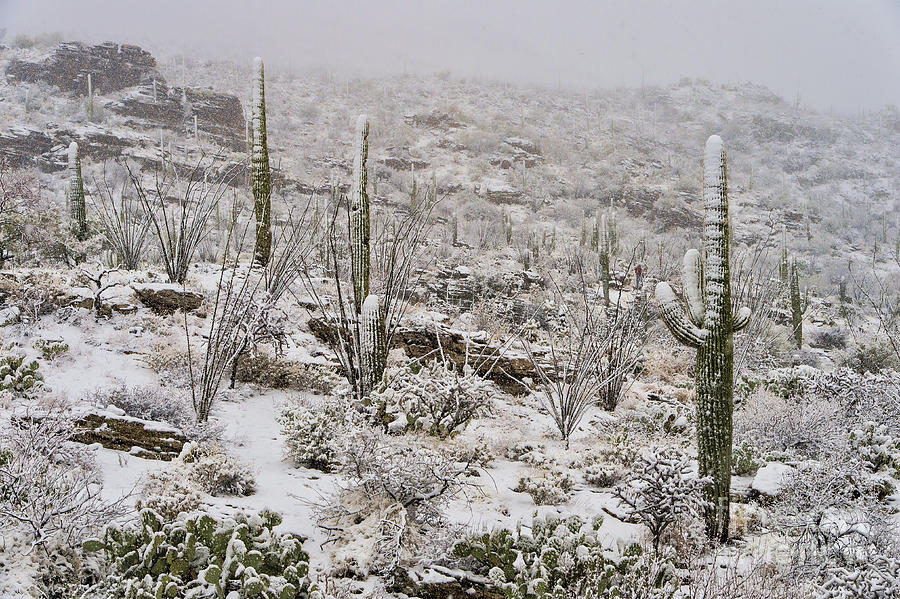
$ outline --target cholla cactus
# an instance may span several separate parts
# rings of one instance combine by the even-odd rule
[[[683,344],[697,349],[696,382],[699,476],[710,478],[713,482],[705,487],[707,533],[712,539],[726,540],[728,533],[732,452],[733,374],[734,347],[733,334],[749,325],[751,313],[748,307],[741,308],[736,315],[732,314],[729,260],[730,230],[725,150],[721,137],[714,135],[707,140],[704,160],[705,240],[704,257],[695,249],[687,250],[684,259],[684,292],[687,303],[686,313],[668,283],[659,282],[655,290],[662,319],[674,336]]]
[[[252,112],[251,178],[254,208],[256,220],[256,238],[254,252],[254,261],[258,264],[264,266],[269,262],[271,251],[271,176],[267,144],[267,133],[265,107],[264,63],[258,56],[254,61],[255,84],[253,89]]]
[[[382,378],[385,370],[387,353],[386,348],[386,335],[384,318],[377,295],[368,295],[363,303],[360,314],[360,343],[361,387],[364,397],[369,395]]]
[[[367,193],[367,168],[369,123],[366,115],[360,115],[357,121],[357,134],[353,170],[353,180],[350,204],[350,225],[351,265],[354,293],[355,308],[359,313],[362,303],[369,294],[370,248],[370,214],[369,197]]]
[[[68,156],[69,184],[66,199],[71,221],[71,228],[77,240],[84,241],[88,235],[85,200],[81,167],[78,144],[73,142],[69,145]]]

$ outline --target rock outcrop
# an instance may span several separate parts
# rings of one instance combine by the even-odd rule
[[[155,313],[162,315],[169,315],[179,310],[187,312],[195,310],[201,306],[203,296],[197,293],[178,289],[174,285],[162,284],[148,285],[133,285],[132,287],[139,300]]]

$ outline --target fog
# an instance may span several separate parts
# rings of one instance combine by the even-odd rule
[[[720,82],[755,82],[816,109],[852,112],[900,104],[900,0],[755,0],[748,2],[649,0],[535,2],[526,0],[475,1],[455,0],[386,0],[353,2],[273,0],[127,0],[0,0],[0,27],[8,30],[7,40],[18,33],[62,32],[67,39],[130,42],[146,46],[158,53],[184,53],[199,58],[249,59],[261,54],[269,64],[297,69],[324,68],[338,75],[379,75],[403,72],[428,73],[448,70],[456,75],[581,89],[670,83],[684,77],[701,77]]]

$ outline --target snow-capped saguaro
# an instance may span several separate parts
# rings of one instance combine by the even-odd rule
[[[704,495],[708,504],[705,511],[707,533],[711,539],[727,540],[730,511],[730,484],[732,461],[733,365],[734,354],[733,333],[749,325],[751,314],[749,308],[742,307],[736,315],[732,315],[729,260],[730,230],[725,150],[721,137],[714,135],[707,140],[704,162],[704,196],[705,204],[704,257],[695,248],[686,252],[683,265],[684,291],[687,307],[685,311],[669,284],[661,281],[655,289],[662,320],[677,339],[684,344],[697,349],[696,368],[696,389],[699,469],[701,477],[709,477],[711,481],[705,488]]]
[[[77,142],[72,142],[68,149],[68,160],[69,182],[66,199],[70,217],[71,229],[77,240],[82,241],[86,239],[88,235],[86,216],[86,209],[79,149]]]
[[[261,58],[257,57],[254,61],[254,82],[252,106],[252,136],[251,169],[252,192],[254,197],[254,209],[256,221],[256,237],[254,251],[254,261],[258,264],[264,266],[269,262],[271,249],[271,174],[267,144],[267,134],[265,104],[264,64]]]
[[[352,186],[349,210],[350,214],[350,227],[351,265],[356,311],[360,311],[362,303],[369,294],[370,248],[370,214],[369,197],[367,193],[367,170],[369,123],[366,115],[360,115],[357,121]]]
[[[362,372],[361,373],[361,387],[364,397],[369,395],[382,379],[386,365],[386,338],[385,323],[378,296],[373,294],[366,297],[361,308],[360,319],[360,343]]]

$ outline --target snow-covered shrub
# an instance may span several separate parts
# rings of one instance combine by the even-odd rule
[[[334,537],[333,574],[365,576],[378,573],[390,576],[399,566],[437,557],[450,545],[453,529],[447,524],[443,511],[450,501],[462,493],[467,484],[462,478],[472,464],[458,464],[452,457],[417,438],[408,436],[398,437],[369,429],[359,429],[347,437],[344,453],[344,464],[341,471],[346,484],[319,511],[319,521]]]
[[[297,401],[291,401],[283,407],[277,419],[281,427],[282,433],[285,437],[285,454],[295,464],[328,472],[337,461],[339,450],[339,436],[342,419],[333,406],[311,407]]]
[[[841,366],[851,369],[859,374],[878,373],[888,368],[898,370],[897,357],[892,346],[884,340],[876,340],[869,343],[862,341],[850,348],[842,361]]]
[[[568,500],[574,485],[572,477],[566,472],[558,470],[552,470],[540,475],[531,476],[527,475],[520,478],[514,492],[523,492],[529,494],[536,505],[557,505]]]
[[[900,440],[889,434],[884,427],[872,421],[865,421],[860,428],[855,429],[849,434],[851,453],[855,454],[868,468],[875,472],[885,469],[896,476],[900,474]]]
[[[463,566],[488,579],[509,599],[568,599],[574,597],[624,597],[659,598],[671,597],[675,589],[674,570],[669,563],[656,569],[657,576],[645,576],[649,563],[638,545],[632,545],[619,556],[611,556],[603,550],[598,537],[602,519],[598,517],[588,522],[576,515],[564,519],[554,514],[544,518],[534,517],[529,534],[520,524],[515,531],[503,529],[469,537],[454,547],[453,554]]]
[[[261,354],[246,356],[241,358],[237,372],[237,380],[244,382],[250,382],[265,387],[276,389],[291,389],[322,394],[329,394],[341,383],[341,379],[332,366],[320,364],[296,362],[260,353]]]
[[[785,399],[765,390],[761,389],[754,392],[734,415],[734,425],[735,439],[740,442],[747,441],[764,452],[791,452],[800,456],[814,458],[825,455],[833,455],[845,448],[848,424],[841,405],[835,401],[824,399],[810,399],[803,397]]]
[[[400,424],[387,424],[391,430],[408,429],[426,432],[431,435],[444,439],[464,429],[471,420],[489,413],[493,389],[491,383],[469,371],[462,372],[449,361],[434,360],[421,365],[418,369],[404,368],[393,373],[384,387],[372,393],[371,400],[378,410],[391,423],[399,421]]]
[[[702,490],[707,481],[693,476],[689,458],[677,448],[653,448],[649,451],[639,456],[627,481],[615,489],[615,494],[626,509],[626,521],[644,524],[651,534],[655,551],[658,551],[660,541],[668,528],[683,518],[701,517],[704,504]]]
[[[184,468],[177,468],[155,471],[148,474],[143,484],[136,504],[139,509],[149,509],[167,519],[173,519],[183,512],[191,512],[198,509],[202,503],[202,490],[198,484],[188,476]]]
[[[732,473],[739,476],[751,475],[755,473],[763,464],[760,460],[759,450],[751,443],[745,439],[740,444],[733,447],[732,458]]]
[[[253,494],[255,487],[255,481],[253,473],[250,467],[229,454],[222,445],[214,442],[195,443],[191,442],[185,445],[177,461],[184,465],[189,477],[194,481],[207,493],[214,496],[224,495],[243,496]]]
[[[0,389],[8,390],[22,396],[29,395],[41,387],[43,378],[39,370],[39,365],[37,361],[26,361],[25,355],[13,354],[0,357]]]
[[[510,460],[518,461],[535,466],[550,466],[556,463],[553,457],[547,455],[546,448],[543,444],[527,441],[523,441],[517,443],[508,449],[507,456]]]
[[[68,544],[79,542],[85,533],[96,527],[101,527],[122,512],[121,501],[109,501],[101,498],[102,474],[95,462],[93,452],[83,445],[73,444],[68,440],[77,432],[74,423],[61,406],[50,406],[48,410],[30,411],[14,416],[11,423],[0,431],[0,530],[7,532],[18,531],[26,535],[35,546],[53,542]]]
[[[91,393],[88,399],[95,405],[100,408],[112,405],[121,409],[129,416],[149,420],[164,422],[183,429],[190,428],[194,421],[188,398],[182,393],[171,388],[165,388],[153,386],[130,386],[124,384],[113,387],[98,389]]]
[[[38,339],[33,342],[32,346],[36,349],[41,352],[41,356],[44,360],[51,361],[69,351],[69,345],[62,341],[58,341],[42,339]]]
[[[609,488],[617,484],[625,477],[625,470],[615,465],[604,465],[594,464],[584,468],[583,473],[584,481],[591,485],[602,488]]]
[[[185,515],[173,520],[161,517],[148,508],[140,513],[140,521],[123,526],[108,526],[102,539],[92,539],[83,544],[87,551],[103,551],[112,572],[103,583],[107,595],[127,599],[156,599],[166,597],[206,597],[233,598],[256,597],[267,599],[308,599],[314,590],[308,577],[308,558],[299,539],[273,531],[281,521],[280,516],[271,512],[249,513],[240,512],[231,517],[217,518],[204,513]]]
[[[795,560],[800,566],[818,569],[822,564],[841,565],[861,563],[890,551],[895,544],[896,524],[890,509],[883,501],[878,485],[871,484],[872,478],[859,464],[837,457],[825,462],[804,462],[784,480],[784,487],[773,506],[775,527],[790,538]]]
[[[847,329],[840,327],[832,327],[815,332],[811,335],[810,346],[818,348],[829,349],[844,349],[847,344],[848,333]]]
[[[878,556],[870,562],[859,564],[852,567],[835,567],[828,569],[825,575],[825,579],[817,589],[816,599],[895,599],[900,598],[900,561],[892,557]]]

